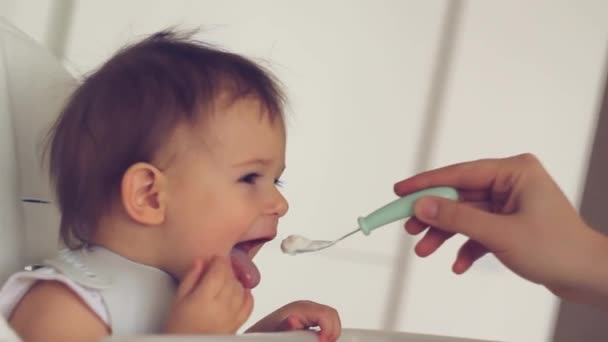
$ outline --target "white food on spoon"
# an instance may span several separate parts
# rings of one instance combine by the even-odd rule
[[[305,237],[298,235],[290,235],[282,241],[281,246],[281,250],[285,253],[292,255],[295,255],[301,253],[314,251],[325,248],[334,243],[333,241],[317,240],[311,240]]]

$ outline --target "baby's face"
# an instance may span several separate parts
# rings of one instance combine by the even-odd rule
[[[166,224],[168,228],[167,244],[174,250],[171,260],[171,272],[180,277],[185,274],[195,258],[200,257],[205,261],[216,255],[231,255],[236,275],[246,287],[255,287],[259,281],[259,273],[251,261],[263,244],[276,237],[278,220],[288,211],[288,204],[277,188],[278,181],[285,167],[285,147],[286,141],[284,125],[279,117],[272,122],[256,99],[241,99],[230,105],[217,107],[214,113],[200,125],[205,128],[178,128],[172,143],[181,146],[166,173],[168,180]]]

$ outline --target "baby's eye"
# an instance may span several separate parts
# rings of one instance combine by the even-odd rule
[[[249,184],[255,184],[256,179],[260,177],[261,176],[257,173],[249,173],[239,179],[239,182],[243,182]]]
[[[276,179],[275,178],[274,183],[277,187],[281,187],[285,184],[284,183],[281,179]]]

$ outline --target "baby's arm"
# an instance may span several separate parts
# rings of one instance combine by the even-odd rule
[[[41,281],[32,286],[28,292],[18,304],[9,320],[11,326],[24,341],[32,342],[43,341],[61,341],[65,342],[76,341],[98,341],[109,334],[109,329],[96,314],[92,312],[86,304],[74,293],[70,289],[58,282],[52,281]]]

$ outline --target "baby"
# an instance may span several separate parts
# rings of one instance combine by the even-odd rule
[[[271,73],[242,56],[222,51],[171,31],[163,31],[123,49],[88,77],[70,98],[51,132],[49,143],[50,170],[61,214],[60,230],[62,241],[69,247],[33,270],[13,274],[0,293],[0,311],[25,341],[94,341],[111,334],[234,334],[249,317],[253,307],[252,289],[260,282],[260,274],[252,259],[265,243],[275,238],[279,219],[288,212],[288,204],[277,188],[285,165],[286,135],[283,116],[284,95]],[[320,327],[319,337],[324,341],[336,340],[340,333],[340,321],[335,309],[309,301],[289,303],[257,323],[246,332],[269,332]]]

